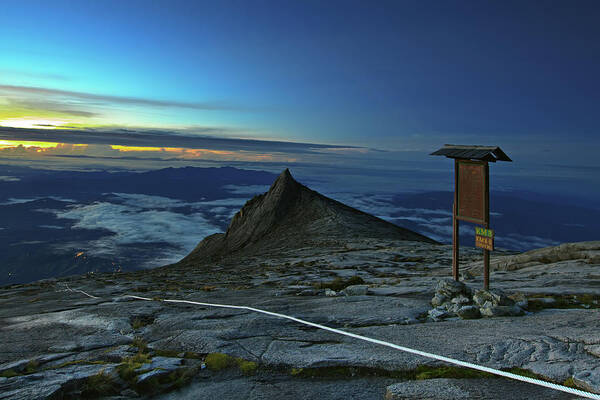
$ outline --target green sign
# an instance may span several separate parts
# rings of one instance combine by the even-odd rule
[[[480,236],[492,238],[494,237],[494,233],[493,230],[485,228],[479,227],[475,227],[475,234],[478,236]]]

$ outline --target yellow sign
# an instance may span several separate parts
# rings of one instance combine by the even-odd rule
[[[475,234],[479,236],[482,236],[492,238],[494,237],[494,233],[493,230],[485,228],[479,227],[475,227]]]
[[[486,250],[493,251],[494,249],[494,231],[490,229],[478,227],[475,227],[475,246]]]

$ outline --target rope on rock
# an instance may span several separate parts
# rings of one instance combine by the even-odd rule
[[[231,305],[199,302],[186,300],[166,299],[160,299],[160,300],[132,295],[126,295],[122,297],[146,301],[160,301],[170,303],[180,303],[210,307],[234,309],[246,310],[293,321],[327,331],[368,342],[384,346],[405,352],[480,371],[511,379],[520,381],[560,391],[582,397],[591,399],[600,400],[600,394],[596,394],[578,389],[565,386],[500,370],[479,365],[431,353],[402,346],[392,343],[360,335],[315,323],[287,315],[247,306]],[[72,289],[67,286],[68,291],[79,292],[91,298],[99,298],[77,289]]]

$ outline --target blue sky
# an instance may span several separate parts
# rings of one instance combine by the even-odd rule
[[[3,1],[0,22],[0,109],[0,124],[9,125],[22,119],[74,127],[134,127],[184,130],[189,136],[210,128],[211,135],[357,146],[389,150],[414,150],[424,155],[445,143],[498,144],[517,160],[529,157],[548,162],[556,160],[570,164],[598,165],[594,153],[600,144],[598,112],[600,101],[600,4],[592,1],[567,2],[387,1],[370,2],[274,1],[96,1]]]

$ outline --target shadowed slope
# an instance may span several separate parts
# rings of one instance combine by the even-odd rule
[[[211,235],[202,240],[196,248],[178,264],[196,264],[231,256],[257,254],[277,250],[316,246],[323,242],[353,237],[380,238],[437,243],[431,239],[368,214],[326,197],[297,182],[286,168],[275,181],[267,192],[250,199],[233,218],[226,233]]]

